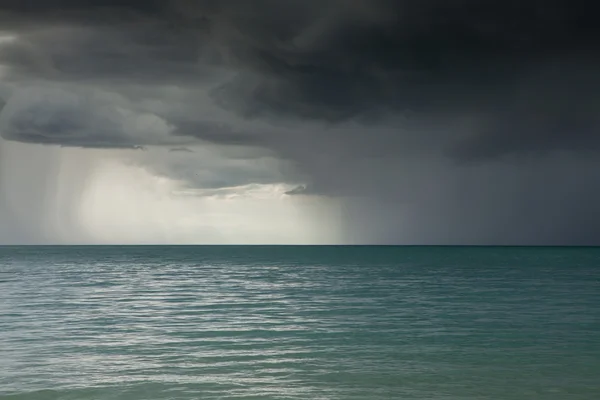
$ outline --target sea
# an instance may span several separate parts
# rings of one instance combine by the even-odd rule
[[[0,248],[0,400],[276,399],[493,399],[600,400],[600,248],[550,247],[236,246],[28,246]]]

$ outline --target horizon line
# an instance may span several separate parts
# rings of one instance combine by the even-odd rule
[[[550,248],[557,247],[580,248],[584,247],[587,248],[600,247],[600,244],[595,245],[557,244],[267,244],[269,243],[261,244],[173,244],[157,243],[121,244],[117,243],[113,244],[66,244],[0,244],[0,248],[5,247],[499,247],[539,247]]]

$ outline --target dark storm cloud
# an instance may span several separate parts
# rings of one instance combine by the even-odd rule
[[[178,121],[176,124],[177,128],[172,134],[185,137],[192,137],[204,141],[220,145],[243,146],[256,146],[264,143],[261,137],[264,134],[256,132],[251,132],[241,129],[236,129],[229,124],[221,123],[214,123],[203,121]]]
[[[126,148],[137,149],[144,145],[159,144],[179,144],[171,134],[173,128],[168,122],[154,114],[135,109],[127,100],[121,97],[101,92],[70,91],[54,86],[14,89],[0,115],[0,126],[2,137],[5,139],[29,143],[35,143],[79,147],[102,148]]]
[[[571,154],[555,154],[545,158],[538,157],[525,160],[513,160],[509,163],[500,161],[454,168],[439,162],[413,163],[409,177],[402,173],[392,174],[384,170],[378,177],[394,187],[391,177],[404,182],[395,186],[396,195],[384,196],[380,187],[377,195],[347,204],[346,237],[350,242],[421,244],[425,243],[495,245],[598,245],[600,241],[600,172],[598,159],[576,157]]]
[[[24,0],[2,0],[0,14],[4,21],[10,25],[11,21],[15,24],[40,23],[87,22],[101,22],[106,21],[115,22],[152,15],[158,16],[164,7],[165,2],[160,0],[88,0],[84,1],[74,0],[58,0],[46,1]]]
[[[38,28],[21,34],[18,40],[4,45],[0,54],[0,62],[10,66],[15,74],[65,80],[111,80],[128,82],[135,81],[154,84],[164,82],[181,82],[201,79],[210,75],[209,71],[198,63],[198,53],[200,49],[194,35],[184,30],[166,30],[161,23],[149,21],[134,25],[127,24],[117,28],[106,25],[95,26],[77,25],[69,25]]]
[[[27,104],[3,119],[8,125],[2,136],[15,140],[84,146],[157,144],[188,147],[190,139],[235,148],[265,148],[294,165],[293,182],[307,181],[287,194],[309,196],[314,194],[353,198],[348,219],[357,240],[396,241],[404,229],[420,242],[491,243],[512,242],[558,243],[599,242],[600,221],[596,199],[600,199],[597,153],[600,148],[600,30],[589,1],[543,0],[351,0],[89,1],[2,2],[1,24],[17,38],[0,46],[0,63],[8,67],[7,78],[17,83],[38,79],[114,88],[126,82],[150,88],[174,85],[204,96],[178,102],[184,110],[138,108],[135,94],[129,100],[130,118],[111,114],[106,125],[95,107],[44,105],[41,114]],[[152,135],[143,133],[148,126],[135,123],[141,117],[155,121]],[[214,118],[202,110],[220,110]],[[546,179],[550,170],[556,182]]]
[[[147,80],[157,82],[205,80],[211,76],[206,65],[219,65],[233,69],[237,75],[211,91],[213,100],[219,105],[246,118],[289,118],[318,120],[333,123],[354,118],[369,126],[387,114],[410,110],[417,119],[439,119],[459,115],[478,117],[478,128],[467,138],[458,137],[448,146],[451,156],[468,159],[485,158],[512,152],[561,148],[597,147],[597,112],[599,79],[591,72],[599,68],[597,43],[600,37],[593,15],[583,1],[514,1],[438,0],[416,1],[367,0],[339,1],[262,0],[253,2],[206,1],[92,1],[2,2],[4,12],[23,24],[31,20],[65,28],[50,34],[30,33],[28,43],[17,41],[3,51],[3,60],[17,70],[43,70],[59,78]],[[541,80],[542,93],[528,83],[539,74],[548,76]],[[578,77],[583,69],[585,79]]]

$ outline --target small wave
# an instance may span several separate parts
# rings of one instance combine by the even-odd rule
[[[0,395],[0,400],[55,400],[60,399],[60,392],[53,390],[40,390],[31,392],[12,394],[4,395]]]

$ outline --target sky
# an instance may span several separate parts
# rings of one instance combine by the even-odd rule
[[[0,0],[0,244],[137,244],[357,244],[600,245],[600,46],[600,28],[588,2],[581,0],[253,0],[103,0]]]

